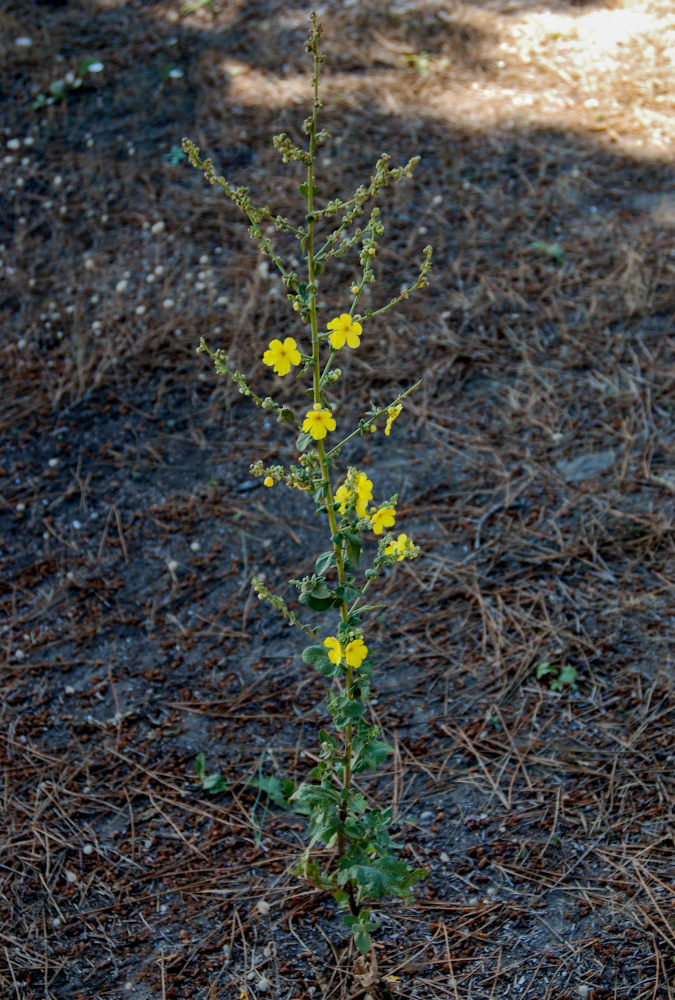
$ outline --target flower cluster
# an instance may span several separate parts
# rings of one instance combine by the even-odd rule
[[[390,435],[392,425],[395,419],[398,417],[402,410],[402,404],[399,403],[388,408],[387,413],[387,419],[384,432],[386,437]]]
[[[398,562],[409,556],[415,556],[416,550],[413,541],[404,533],[400,533],[396,539],[388,543],[384,548],[385,555],[395,555]]]
[[[350,500],[355,499],[355,511],[358,517],[367,517],[367,504],[373,497],[373,484],[367,477],[365,473],[350,469],[346,481],[336,490],[334,499],[339,506],[340,513],[344,514]]]
[[[396,513],[395,509],[390,503],[377,508],[372,507],[368,510],[368,504],[373,498],[373,485],[364,472],[358,472],[355,468],[350,468],[345,482],[339,486],[335,492],[334,499],[340,513],[345,515],[351,503],[357,518],[369,518],[371,527],[375,535],[380,535],[386,530],[394,526]]]
[[[362,639],[358,638],[350,641],[344,649],[338,639],[334,637],[327,637],[324,641],[324,646],[327,648],[330,661],[335,665],[339,665],[344,659],[349,667],[357,669],[361,666],[368,653],[368,649]]]

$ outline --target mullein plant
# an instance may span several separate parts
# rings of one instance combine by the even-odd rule
[[[287,467],[256,462],[250,471],[271,489],[283,484],[311,495],[317,515],[327,523],[327,549],[316,557],[315,573],[289,582],[297,588],[301,608],[321,615],[321,625],[310,624],[280,596],[269,591],[260,577],[252,581],[259,598],[268,601],[290,624],[299,627],[312,640],[302,653],[303,662],[333,682],[325,700],[334,727],[319,732],[318,762],[293,795],[297,808],[309,815],[309,844],[296,874],[331,894],[341,907],[357,948],[365,957],[371,950],[371,932],[378,926],[371,905],[386,895],[410,900],[412,885],[426,874],[402,860],[390,838],[392,808],[373,805],[358,787],[358,776],[373,773],[392,751],[367,716],[373,664],[363,620],[380,607],[367,604],[366,595],[376,580],[397,562],[416,558],[420,551],[409,536],[395,530],[397,496],[377,502],[367,473],[352,466],[340,475],[337,461],[349,440],[376,430],[378,423],[387,437],[416,383],[383,406],[371,406],[350,431],[338,425],[331,403],[331,386],[340,378],[339,353],[357,350],[376,318],[426,285],[431,265],[431,247],[425,248],[417,280],[380,309],[357,311],[364,288],[375,281],[374,264],[383,227],[378,207],[365,208],[387,186],[410,177],[419,157],[392,169],[387,155],[380,156],[370,180],[346,200],[335,198],[319,207],[316,180],[317,152],[329,135],[318,127],[321,29],[314,14],[307,49],[313,60],[313,109],[303,126],[307,139],[303,149],[283,133],[272,140],[284,163],[300,164],[306,174],[298,189],[306,202],[306,214],[299,226],[253,202],[246,187],[232,187],[189,140],[182,141],[186,155],[211,184],[219,186],[249,219],[251,237],[276,266],[288,291],[288,302],[305,328],[297,337],[271,338],[261,358],[280,378],[304,378],[311,405],[300,402],[296,408],[255,392],[244,373],[231,366],[224,349],[211,349],[203,339],[198,349],[210,357],[217,373],[227,376],[258,406],[297,428],[297,463]],[[322,324],[318,304],[320,277],[330,260],[357,253],[360,267],[349,288],[344,311]],[[274,230],[291,235],[299,242],[305,270],[301,277],[276,252],[269,234]],[[364,539],[372,535],[378,546],[368,569],[361,565]]]

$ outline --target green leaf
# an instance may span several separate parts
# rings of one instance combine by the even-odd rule
[[[339,791],[330,784],[312,784],[305,782],[296,791],[292,797],[292,801],[302,807],[306,807],[307,813],[310,817],[309,830],[311,837],[310,847],[318,840],[323,841],[329,847],[342,830],[342,824],[339,817],[340,803]]]
[[[540,252],[554,260],[558,264],[562,264],[564,257],[564,251],[562,247],[559,243],[549,243],[545,241],[535,241],[527,245],[527,250],[534,250]]]
[[[316,572],[319,574],[323,574],[331,568],[335,566],[335,555],[333,550],[322,553],[316,560]]]
[[[553,668],[550,662],[541,662],[536,669],[536,679],[540,679],[552,672]]]
[[[328,651],[325,646],[313,645],[305,648],[302,653],[302,660],[316,669],[318,672],[327,677],[333,678],[344,675],[344,670],[341,664],[334,664],[330,659]]]
[[[278,413],[277,420],[278,423],[286,422],[293,423],[297,423],[297,421],[294,413],[289,407],[283,406]]]
[[[200,752],[195,760],[195,768],[198,779],[203,789],[215,795],[228,790],[228,786],[219,773],[214,773],[207,776],[205,766],[205,756],[204,752]]]
[[[380,925],[372,918],[370,909],[362,909],[359,913],[358,917],[348,914],[343,914],[343,922],[350,928],[356,945],[360,952],[365,955],[370,951],[370,931],[374,930]],[[334,898],[338,898],[338,892],[333,892]]]
[[[360,588],[350,583],[340,584],[335,590],[335,593],[340,599],[345,601],[348,605],[352,603],[360,597],[362,592]]]
[[[393,752],[393,748],[382,741],[374,741],[363,746],[358,750],[355,751],[352,767],[353,773],[361,773],[367,770],[376,770],[380,763],[385,760],[387,756]]]
[[[349,864],[349,857],[343,857],[338,863],[339,868],[338,881],[340,885],[345,885],[350,881],[358,885],[363,896],[372,899],[378,899],[390,895],[408,898],[411,885],[427,874],[422,870],[412,870],[406,862],[396,858],[388,853],[382,856],[375,856],[370,863]]]
[[[302,452],[306,451],[308,447],[312,445],[314,440],[310,434],[306,432],[301,432],[298,436],[296,442],[296,448]]]
[[[351,700],[345,695],[333,695],[330,691],[326,697],[327,706],[328,710],[332,716],[335,725],[340,731],[344,730],[350,721],[355,722],[360,719],[364,711],[364,706],[361,701]]]
[[[578,678],[578,672],[573,666],[565,665],[560,671],[558,678],[558,682],[562,685],[569,685],[572,689],[576,689],[576,682]]]
[[[308,193],[309,189],[307,183],[303,183],[299,185],[298,189],[303,198],[307,198]],[[313,197],[318,196],[318,188],[314,186],[311,188]]]
[[[341,531],[332,539],[337,543],[345,546],[347,558],[353,563],[358,565],[361,556],[362,548],[362,539],[358,533],[347,531]]]
[[[323,729],[319,729],[319,740],[323,757],[324,753],[324,748],[327,753],[336,749],[337,747],[337,740],[332,734]]]
[[[367,955],[370,950],[370,933],[363,925],[359,924],[353,930],[354,943],[362,955]]]
[[[300,815],[309,815],[308,807],[301,805],[293,805],[290,801],[295,791],[295,784],[289,779],[281,780],[275,776],[268,776],[264,775],[260,777],[247,779],[246,785],[260,790],[265,794],[268,800],[281,809],[294,812]]]
[[[300,595],[300,602],[304,605],[315,611],[326,611],[331,609],[340,604],[339,598],[333,596],[329,598],[318,598],[310,591]]]
[[[204,790],[209,792],[213,795],[228,791],[228,786],[219,773],[215,773],[210,775],[205,776],[202,782],[202,786]]]

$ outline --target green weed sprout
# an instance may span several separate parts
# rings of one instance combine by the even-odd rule
[[[364,287],[374,282],[374,262],[383,228],[378,207],[365,208],[386,186],[410,177],[419,157],[414,157],[404,166],[391,168],[388,155],[380,156],[370,180],[345,201],[335,198],[319,207],[315,173],[318,149],[329,136],[318,128],[321,30],[314,14],[307,49],[313,60],[313,110],[304,124],[308,147],[300,149],[285,133],[273,139],[284,163],[299,163],[306,175],[298,190],[306,201],[306,215],[298,226],[254,203],[246,187],[232,187],[189,140],[182,141],[186,155],[212,185],[219,186],[249,219],[251,237],[276,266],[287,289],[289,304],[306,327],[305,341],[271,339],[261,360],[282,378],[295,369],[312,385],[305,389],[312,402],[298,410],[255,392],[244,373],[232,367],[224,350],[210,348],[203,338],[198,349],[212,359],[216,372],[227,376],[258,406],[297,426],[298,465],[253,464],[251,472],[271,488],[281,484],[307,492],[313,499],[317,515],[326,521],[329,544],[316,560],[314,573],[294,581],[302,608],[318,614],[331,625],[313,626],[256,578],[252,581],[259,598],[268,601],[289,623],[301,629],[314,641],[303,650],[302,660],[332,682],[326,699],[334,730],[319,732],[319,761],[292,796],[292,804],[309,815],[309,844],[296,874],[331,894],[341,907],[357,948],[365,957],[371,949],[370,933],[378,926],[371,905],[386,895],[410,900],[412,885],[426,874],[400,858],[390,836],[393,809],[374,806],[357,787],[357,776],[374,771],[393,750],[381,738],[379,728],[366,720],[373,663],[362,619],[379,607],[365,603],[366,591],[392,564],[418,556],[420,550],[404,532],[394,533],[397,496],[376,503],[371,480],[359,468],[349,468],[336,486],[338,458],[347,442],[383,424],[387,437],[408,396],[419,383],[395,395],[385,406],[372,406],[347,433],[333,415],[329,389],[342,375],[334,363],[341,351],[358,350],[365,329],[378,316],[426,285],[433,250],[425,248],[417,280],[380,309],[356,312]],[[361,275],[350,284],[350,304],[322,328],[317,302],[320,276],[330,261],[351,252],[358,255]],[[306,272],[301,276],[283,263],[267,233],[270,224],[279,232],[291,234],[299,241]],[[371,566],[364,570],[360,567],[364,537],[372,533],[379,544]],[[325,846],[318,857],[311,850],[318,844]]]

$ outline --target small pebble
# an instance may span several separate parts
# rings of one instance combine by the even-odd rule
[[[261,915],[266,916],[270,911],[271,907],[269,903],[264,899],[260,899],[256,904],[258,911]]]

